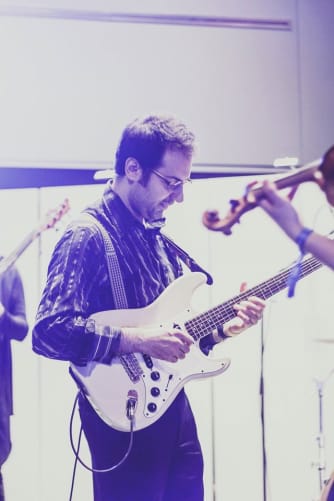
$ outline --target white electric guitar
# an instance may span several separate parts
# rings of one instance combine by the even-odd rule
[[[205,356],[199,348],[199,341],[220,325],[235,317],[234,305],[252,295],[267,299],[287,287],[287,279],[293,267],[289,267],[266,281],[207,311],[194,316],[189,305],[194,290],[206,281],[205,275],[199,272],[189,273],[177,279],[152,303],[145,308],[104,311],[90,315],[98,324],[125,327],[179,327],[189,333],[195,341],[186,357],[175,363],[166,362],[140,353],[134,353],[114,358],[110,366],[93,362],[84,367],[70,365],[70,372],[80,389],[85,394],[95,410],[107,424],[120,431],[130,431],[130,415],[133,415],[133,430],[140,430],[152,424],[162,416],[174,400],[187,381],[198,378],[208,377],[222,373],[229,367],[230,359],[215,359]],[[303,261],[301,266],[300,279],[323,266],[316,258],[310,257]]]

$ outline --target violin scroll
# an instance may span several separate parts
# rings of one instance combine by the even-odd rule
[[[203,224],[209,229],[213,231],[221,231],[226,234],[228,235],[232,232],[227,228],[225,226],[224,220],[221,220],[219,216],[219,212],[216,210],[208,210],[203,213],[202,220]]]
[[[232,232],[231,229],[233,225],[240,222],[240,218],[242,214],[250,210],[256,206],[256,197],[253,192],[249,192],[239,200],[230,200],[230,209],[225,218],[221,219],[217,210],[209,210],[204,212],[202,219],[203,224],[209,229],[213,231],[220,231],[229,236]]]
[[[316,183],[325,194],[329,203],[334,207],[334,145],[325,154],[323,158],[314,161],[290,175],[278,180],[274,181],[274,183],[278,189],[293,187],[297,189],[300,184],[307,181],[312,181]],[[220,231],[227,235],[232,233],[231,229],[233,225],[240,222],[241,215],[257,206],[257,202],[263,197],[262,184],[255,182],[248,185],[246,189],[246,194],[238,200],[230,200],[230,209],[224,218],[221,219],[217,210],[209,210],[204,212],[202,219],[204,226],[213,231]]]

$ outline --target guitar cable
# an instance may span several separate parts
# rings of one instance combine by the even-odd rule
[[[74,415],[77,404],[79,399],[80,391],[78,391],[74,401],[70,419],[70,427],[69,431],[71,447],[75,457],[72,474],[71,485],[70,492],[69,501],[73,501],[72,500],[76,470],[78,462],[87,470],[93,473],[105,473],[110,472],[116,469],[123,464],[128,457],[131,451],[133,445],[134,425],[134,412],[129,412],[127,415],[130,422],[130,437],[129,444],[127,450],[124,455],[119,462],[107,468],[103,469],[96,469],[89,466],[81,459],[79,455],[82,435],[83,429],[81,423],[77,444],[75,447],[73,436],[73,427]]]

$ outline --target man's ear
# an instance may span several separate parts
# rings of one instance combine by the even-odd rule
[[[125,162],[125,174],[129,181],[136,182],[140,181],[142,177],[142,169],[139,163],[136,159],[132,157],[128,157]]]

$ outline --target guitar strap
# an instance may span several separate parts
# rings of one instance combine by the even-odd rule
[[[119,263],[117,255],[111,238],[107,231],[99,220],[89,213],[83,214],[96,224],[96,226],[99,230],[103,239],[105,249],[110,285],[116,309],[128,309],[128,303]],[[132,381],[135,382],[139,380],[142,370],[135,355],[132,353],[127,353],[119,356],[119,360],[125,370]]]
[[[108,270],[110,282],[113,286],[111,288],[114,301],[116,309],[128,309],[128,304],[123,281],[119,263],[115,249],[112,241],[107,231],[97,218],[92,215],[88,213],[83,214],[94,222],[96,226],[99,230],[103,239],[106,256]]]

